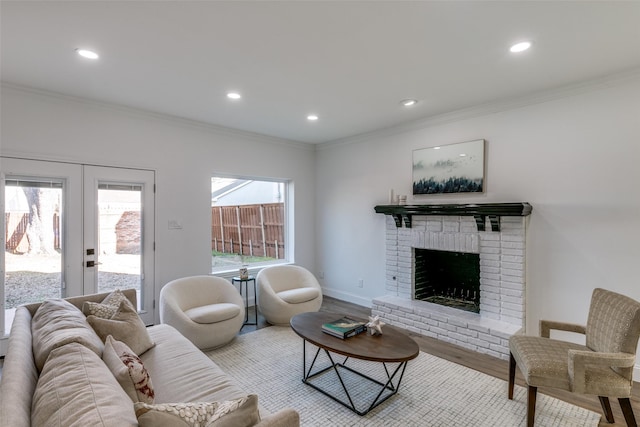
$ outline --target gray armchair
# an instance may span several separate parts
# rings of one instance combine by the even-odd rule
[[[528,387],[527,427],[533,427],[535,414],[536,395],[538,387],[551,387],[578,393],[598,396],[606,418],[609,423],[614,423],[614,418],[608,397],[618,398],[628,426],[637,426],[630,401],[633,380],[632,376],[640,330],[640,303],[628,297],[602,289],[594,289],[586,326],[559,322],[540,321],[540,337],[520,335],[513,335],[509,341],[511,355],[510,360],[508,398],[513,399],[515,371],[517,365],[523,375]],[[550,334],[551,329],[580,333],[586,335],[586,345],[551,339]]]

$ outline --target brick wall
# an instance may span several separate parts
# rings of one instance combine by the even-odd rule
[[[397,228],[392,218],[386,215],[386,296],[374,299],[371,313],[381,316],[386,323],[399,326],[420,334],[436,338],[504,359],[508,358],[508,338],[525,326],[526,240],[526,217],[501,217],[501,231],[495,233],[487,221],[486,231],[478,232],[473,216],[413,216],[412,228]],[[476,314],[413,299],[413,248],[475,253],[480,255],[480,313]]]

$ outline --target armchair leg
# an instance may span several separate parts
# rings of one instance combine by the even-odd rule
[[[629,398],[618,398],[619,402],[626,422],[628,427],[637,427],[637,424]]]
[[[537,391],[537,387],[532,386],[528,385],[528,396],[527,419],[527,427],[534,427],[535,410]]]
[[[598,396],[606,419],[608,423],[613,423],[615,422],[614,418],[610,404],[609,398],[604,396]]]
[[[511,400],[513,399],[514,390],[515,376],[516,363],[515,359],[511,353],[510,352],[509,372],[508,393],[508,399]]]

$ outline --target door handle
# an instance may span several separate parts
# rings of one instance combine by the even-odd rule
[[[90,261],[86,261],[86,267],[94,267],[101,264],[100,262]]]

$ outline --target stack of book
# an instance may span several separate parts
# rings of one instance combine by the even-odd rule
[[[333,336],[343,339],[354,336],[358,334],[366,331],[366,322],[359,321],[345,316],[332,322],[322,324],[322,331]]]

